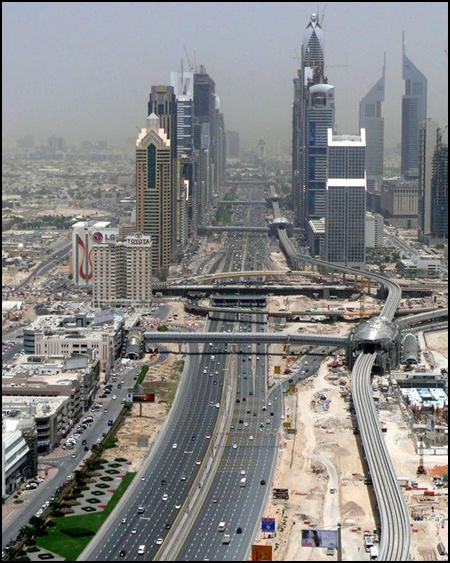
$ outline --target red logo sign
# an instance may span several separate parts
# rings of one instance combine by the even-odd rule
[[[93,235],[93,239],[95,243],[101,244],[104,240],[104,236],[103,233],[99,232],[95,232]]]

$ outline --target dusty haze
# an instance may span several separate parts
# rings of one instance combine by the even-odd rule
[[[300,52],[303,34],[311,13],[318,9],[315,3],[273,2],[130,2],[3,2],[3,140],[8,144],[29,133],[41,140],[53,134],[65,136],[69,142],[105,139],[121,145],[144,123],[151,84],[169,83],[170,71],[180,69],[185,44],[192,58],[195,49],[199,64],[204,64],[216,82],[228,128],[239,131],[247,148],[253,148],[261,137],[271,147],[290,146],[293,91],[292,81],[298,66],[295,51]],[[448,120],[448,56],[446,52],[448,39],[448,6],[447,2],[371,3],[329,2],[325,12],[326,56],[329,81],[337,87],[337,122],[340,133],[357,131],[360,99],[381,75],[384,50],[388,55],[387,99],[384,112],[387,119],[387,146],[397,146],[400,140],[403,85],[401,63],[402,29],[406,34],[408,55],[428,77],[430,90],[429,115],[445,126]]]

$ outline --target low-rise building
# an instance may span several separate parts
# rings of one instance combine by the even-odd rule
[[[44,396],[12,396],[4,394],[2,400],[2,412],[19,418],[32,416],[36,423],[38,452],[44,455],[51,452],[70,431],[75,422],[71,416],[71,402],[69,396],[60,396],[56,397]]]
[[[310,249],[314,257],[322,257],[325,245],[326,233],[326,222],[325,218],[321,218],[323,219],[309,221],[308,236]]]
[[[8,424],[3,423],[2,434],[2,499],[4,500],[10,496],[29,476],[28,472],[30,449],[20,430],[16,429],[8,428]]]
[[[112,314],[103,320],[100,316],[88,315],[42,316],[24,330],[24,348],[26,353],[43,356],[60,356],[89,355],[93,351],[97,354],[103,371],[107,370],[119,356],[123,345],[125,321],[122,317]]]
[[[383,247],[384,243],[384,229],[385,225],[383,215],[368,213],[366,217],[366,248],[379,248]]]
[[[401,259],[398,264],[399,273],[406,278],[439,278],[441,274],[442,261],[434,256],[421,256],[410,259]]]
[[[386,218],[389,219],[390,223],[396,226],[410,229],[419,227],[419,186],[418,181],[407,181],[397,178],[395,179],[385,180],[383,184],[381,198],[381,207]]]

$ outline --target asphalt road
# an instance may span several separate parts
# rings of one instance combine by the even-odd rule
[[[223,353],[224,347],[211,348],[207,346],[207,353],[201,359],[194,357],[184,385],[183,396],[171,425],[152,462],[139,476],[140,482],[137,489],[121,511],[116,514],[107,534],[89,554],[89,561],[100,561],[123,560],[119,555],[122,550],[126,552],[126,560],[152,560],[159,549],[156,540],[165,538],[169,531],[166,526],[172,526],[186,500],[195,481],[202,462],[206,455],[210,442],[207,436],[213,435],[219,411],[215,405],[221,403],[224,377],[227,356]],[[211,325],[212,330],[231,330],[234,323],[214,321]],[[138,555],[139,545],[145,545],[145,555]],[[145,510],[144,514],[138,514],[138,509],[141,505]],[[126,518],[126,524],[120,523]]]

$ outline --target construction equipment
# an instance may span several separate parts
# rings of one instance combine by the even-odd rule
[[[423,449],[422,451],[421,449],[420,461],[419,464],[417,471],[417,475],[419,476],[426,475],[427,473],[425,466]]]

